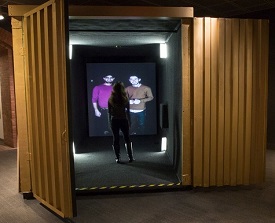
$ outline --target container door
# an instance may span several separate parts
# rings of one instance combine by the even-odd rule
[[[267,98],[269,30],[268,20],[231,19],[215,18],[193,18],[193,64],[194,68],[191,86],[193,110],[191,116],[193,120],[190,136],[192,136],[192,182],[193,186],[200,186],[204,187],[230,185],[230,186],[259,184],[263,183],[265,176],[265,164],[266,144]]]
[[[73,190],[71,180],[72,163],[71,162],[71,151],[69,148],[68,125],[67,96],[67,72],[66,68],[67,64],[67,36],[65,28],[67,17],[63,0],[50,1],[24,14],[24,27],[23,27],[25,46],[26,64],[26,87],[29,143],[31,155],[31,171],[32,191],[36,199],[53,211],[62,217],[72,217],[74,208]]]

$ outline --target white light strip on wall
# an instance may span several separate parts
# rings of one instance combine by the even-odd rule
[[[162,137],[161,146],[161,151],[166,151],[167,145],[167,138],[166,137]]]
[[[167,58],[167,44],[165,43],[161,43],[160,46],[160,58]]]
[[[73,45],[71,43],[69,46],[69,59],[71,60],[72,59],[73,49]]]
[[[4,20],[4,16],[2,15],[0,15],[0,20]]]
[[[72,145],[73,147],[73,154],[75,154],[75,148],[74,141]]]

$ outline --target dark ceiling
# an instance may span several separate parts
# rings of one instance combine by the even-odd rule
[[[73,44],[79,44],[103,46],[118,45],[139,45],[164,42],[168,40],[171,34],[178,29],[180,21],[178,20],[131,20],[108,20],[70,20],[70,42]],[[194,7],[194,17],[238,17],[245,14],[255,13],[260,11],[274,9],[275,12],[275,0],[137,0],[139,1],[130,0],[69,0],[69,5],[84,5],[107,6],[148,6],[179,7]],[[47,2],[43,0],[0,0],[0,5],[3,11],[7,11],[7,5],[37,5]],[[0,21],[0,26],[6,28],[10,28],[10,22],[8,18],[4,21]]]
[[[151,6],[192,7],[194,8],[195,16],[200,16],[223,17],[230,17],[268,9],[275,8],[275,0],[69,0],[69,4],[74,5],[91,5],[118,6]],[[0,0],[0,6],[6,7],[13,4],[18,5],[18,4],[29,5],[38,5],[47,1],[43,0]]]
[[[74,5],[94,5],[117,6],[161,6],[184,7],[194,7],[195,16],[200,16],[223,17],[230,17],[268,9],[275,8],[275,0],[76,0],[69,0],[69,4]],[[47,1],[43,0],[0,0],[0,6],[6,7],[9,5],[39,5]]]

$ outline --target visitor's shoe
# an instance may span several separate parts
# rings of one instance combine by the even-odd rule
[[[136,160],[133,158],[133,152],[132,143],[130,142],[131,143],[127,143],[125,144],[126,150],[128,154],[129,161],[130,163]]]
[[[115,157],[117,157],[115,159],[116,163],[121,163],[120,158],[120,146],[118,145],[114,145],[112,146],[115,153]]]

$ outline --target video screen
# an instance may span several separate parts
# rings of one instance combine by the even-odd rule
[[[130,130],[130,135],[155,135],[157,132],[156,96],[156,69],[155,63],[86,63],[87,77],[88,109],[89,129],[89,137],[100,136],[112,136],[112,133],[108,123],[108,100],[112,91],[112,85],[117,81],[121,81],[124,83],[130,103],[130,115],[132,124]]]

